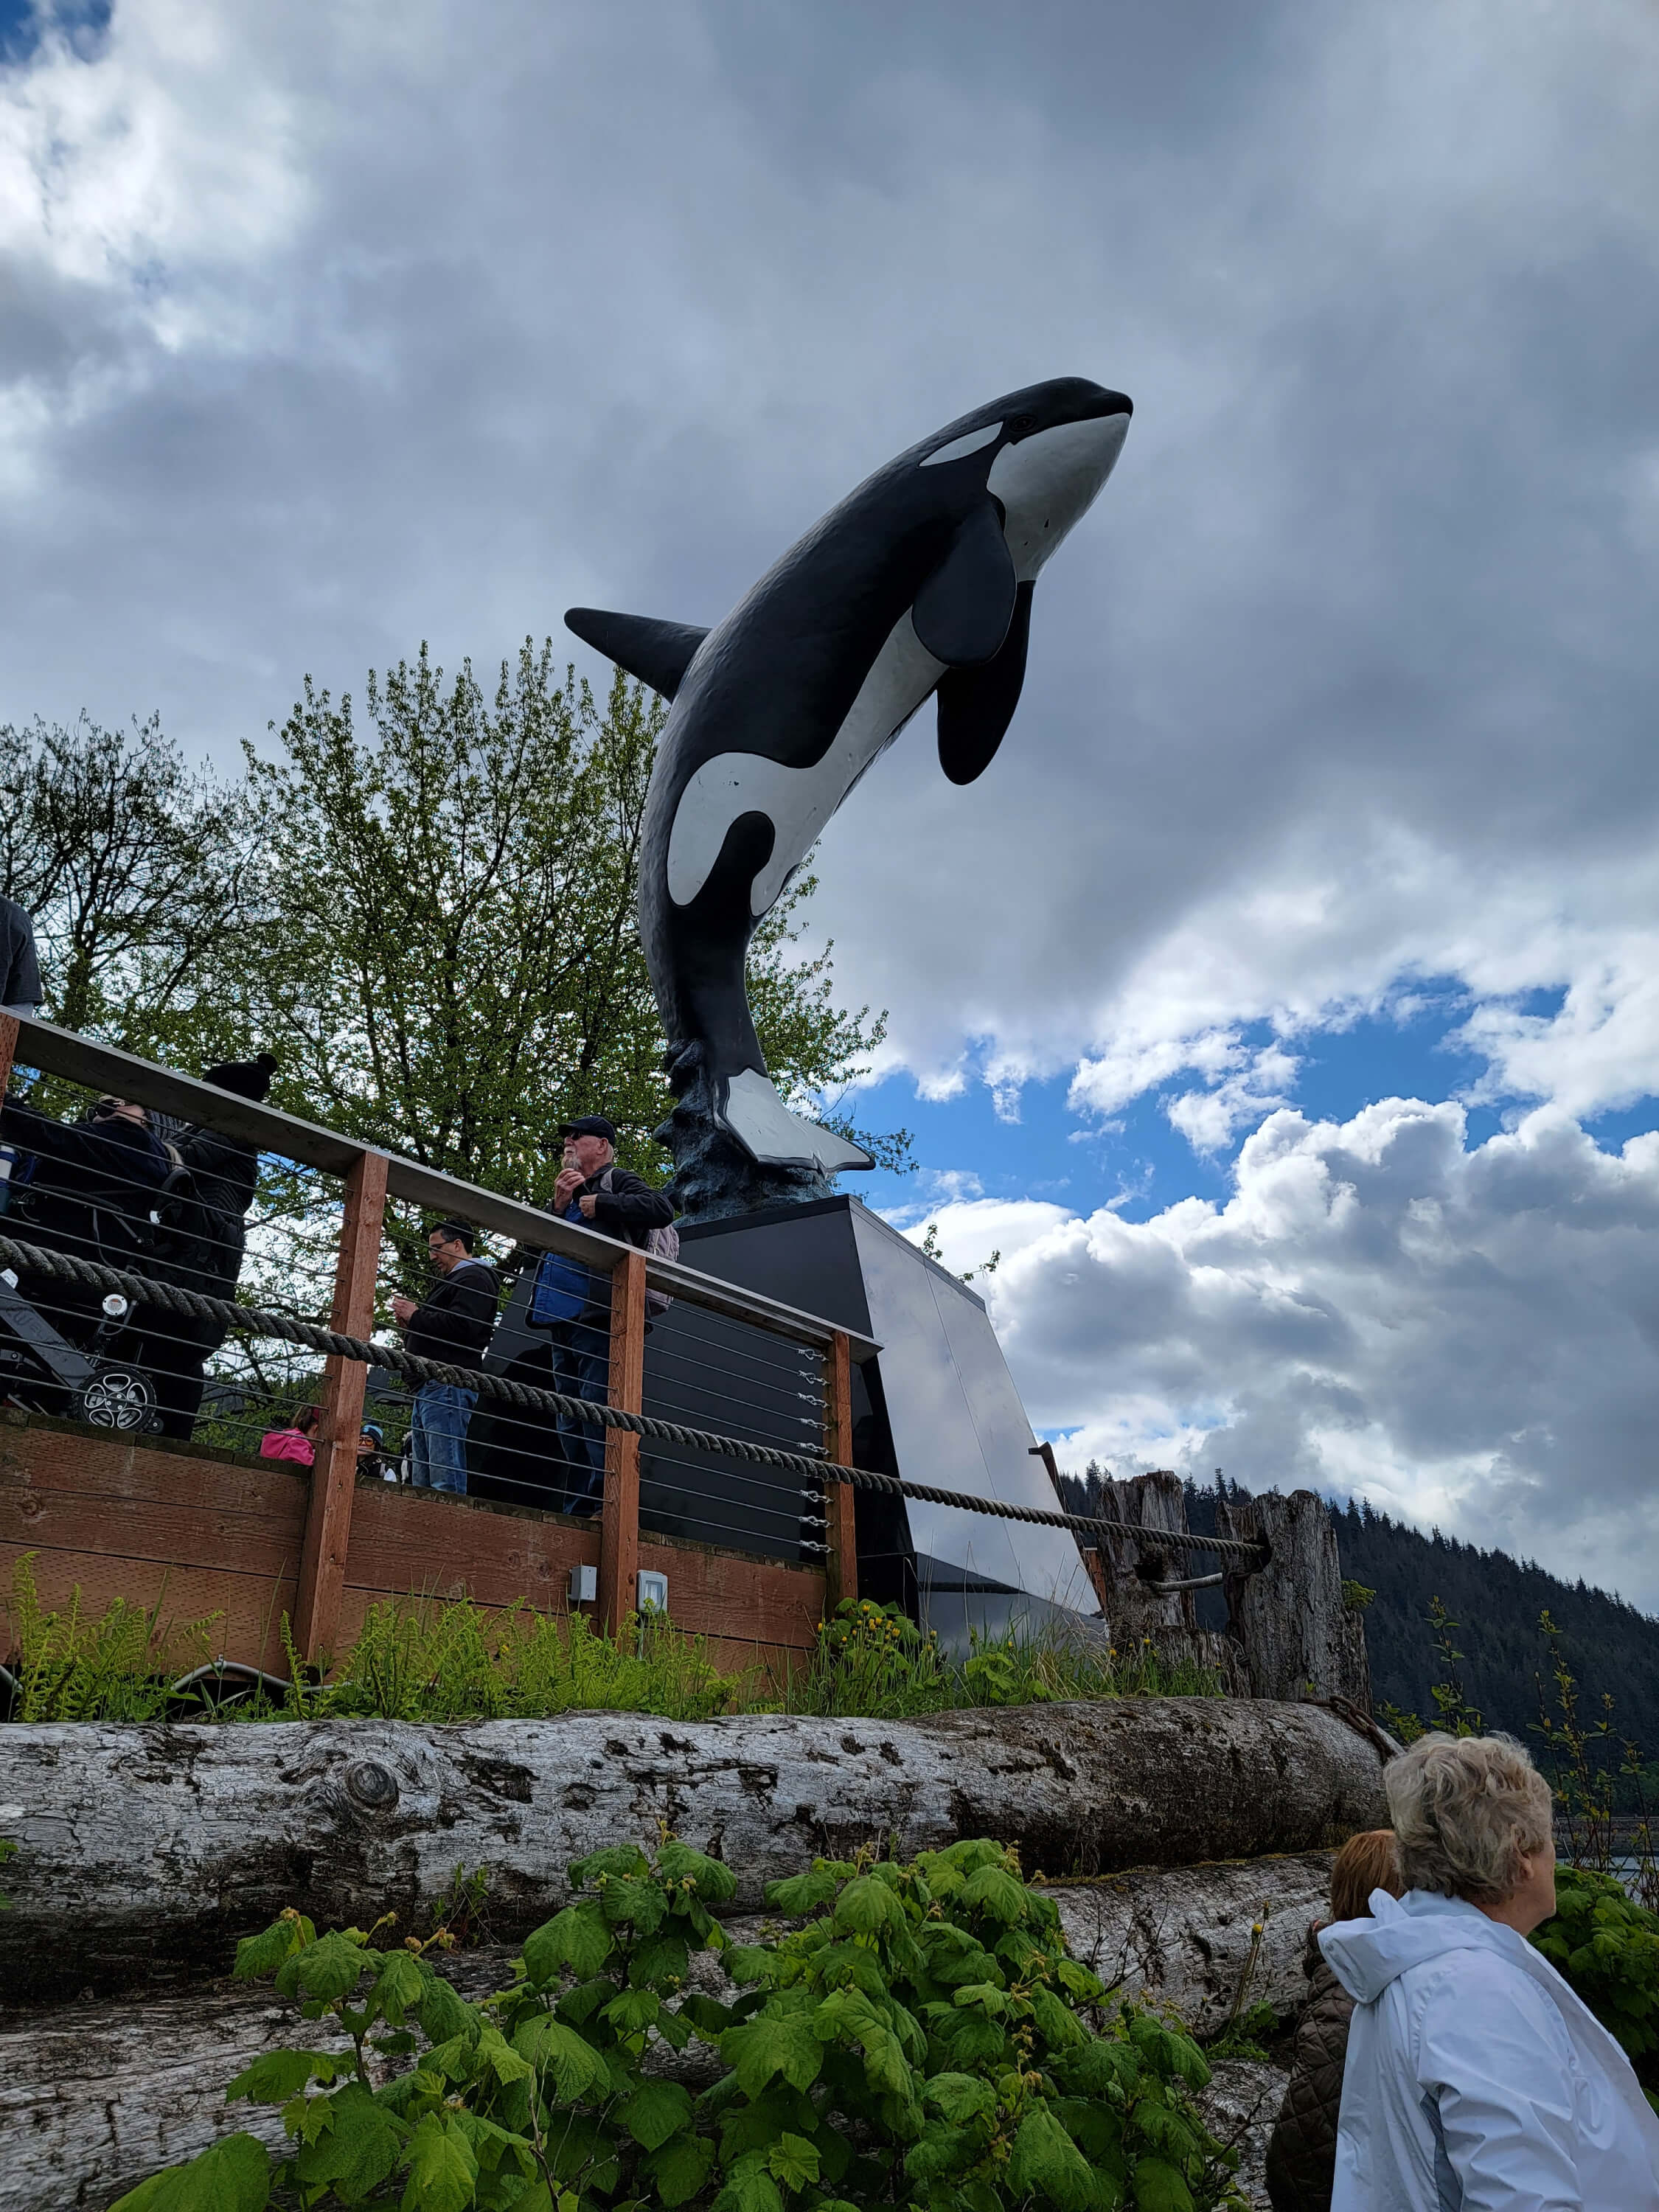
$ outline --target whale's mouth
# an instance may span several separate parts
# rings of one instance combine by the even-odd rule
[[[1018,581],[1030,581],[1054,550],[1086,512],[1107,481],[1124,442],[1130,420],[1127,406],[1057,423],[1001,448],[988,471],[986,489],[1001,509],[1005,536]]]

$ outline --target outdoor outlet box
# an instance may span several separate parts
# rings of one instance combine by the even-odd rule
[[[597,1601],[597,1566],[591,1565],[580,1565],[571,1567],[568,1594],[570,1602],[574,1603]]]
[[[664,1573],[648,1571],[640,1571],[637,1580],[637,1610],[642,1615],[649,1611],[665,1614],[668,1609],[668,1580]]]

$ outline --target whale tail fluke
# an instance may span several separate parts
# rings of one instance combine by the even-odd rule
[[[734,1136],[758,1164],[815,1170],[823,1176],[873,1168],[875,1162],[868,1152],[830,1130],[790,1112],[766,1076],[750,1068],[730,1079],[724,1104],[716,1109],[715,1119]]]
[[[573,633],[669,701],[674,698],[691,660],[708,635],[707,629],[652,618],[587,608],[574,608],[566,611],[565,624]]]

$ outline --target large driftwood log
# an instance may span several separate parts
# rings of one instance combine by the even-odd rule
[[[695,1724],[582,1712],[547,1722],[430,1727],[374,1721],[255,1725],[9,1727],[0,1731],[0,1830],[20,1842],[5,1884],[16,1909],[0,1916],[0,1985],[19,1996],[116,1986],[182,1968],[224,1972],[235,1939],[292,1903],[318,1920],[358,1923],[393,1909],[405,1928],[425,1924],[459,1866],[489,1866],[501,1932],[520,1932],[561,1903],[567,1862],[622,1837],[654,1840],[661,1822],[733,1867],[743,1905],[819,1851],[841,1856],[867,1842],[911,1852],[982,1833],[1018,1845],[1026,1870],[1054,1875],[1317,1848],[1383,1817],[1380,1760],[1372,1746],[1329,1711],[1310,1705],[1198,1698],[1140,1698],[943,1715],[911,1724],[756,1716]]]
[[[245,2128],[274,2144],[283,2140],[280,2117],[272,2108],[223,2103],[224,2084],[257,2056],[285,2042],[334,2049],[340,2040],[299,2021],[297,2008],[260,1989],[216,1984],[184,1996],[70,2004],[0,2016],[0,2212],[60,2212],[60,2208],[100,2207],[158,2167],[191,2156],[227,2131]],[[1073,1954],[1132,1993],[1146,1989],[1181,2012],[1201,2035],[1220,2028],[1242,1988],[1254,1922],[1265,1920],[1265,1936],[1244,1994],[1289,2013],[1302,1999],[1301,1949],[1307,1921],[1323,1909],[1330,1863],[1328,1853],[1164,1871],[1141,1870],[1054,1892]],[[1224,2136],[1255,2111],[1241,2137],[1259,2162],[1265,2124],[1277,2113],[1279,2077],[1218,2066],[1211,2122]],[[511,1980],[512,1947],[495,1945],[435,1960],[465,1996],[476,1998]],[[695,2041],[683,2055],[663,2051],[664,2066],[696,2087],[713,2078],[719,2063],[708,2046]],[[698,1985],[730,1996],[712,1956],[697,1960]],[[762,1924],[754,1918],[728,1923],[734,1940],[753,1941]]]

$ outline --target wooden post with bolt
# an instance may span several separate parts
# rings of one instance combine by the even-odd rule
[[[829,1547],[826,1565],[826,1617],[842,1602],[859,1595],[855,1494],[851,1484],[828,1480],[825,1485],[826,1540]],[[850,1342],[846,1332],[835,1331],[826,1358],[826,1449],[834,1464],[853,1465],[854,1443]]]
[[[0,1097],[3,1097],[9,1087],[20,1030],[17,1017],[0,1012]]]
[[[599,1625],[619,1636],[629,1614],[636,1610],[639,1544],[640,1438],[629,1431],[611,1427],[605,1431],[605,1467],[597,1607]],[[629,1247],[612,1270],[608,1403],[619,1410],[637,1413],[642,1411],[647,1262],[644,1252]]]
[[[349,1545],[357,1455],[365,1401],[367,1370],[363,1364],[331,1353],[325,1362],[321,1424],[304,1534],[295,1603],[295,1638],[303,1659],[316,1664],[331,1653],[337,1632]],[[385,1153],[368,1151],[360,1156],[347,1176],[330,1327],[338,1333],[366,1340],[374,1325],[375,1286],[383,1230],[389,1161]]]

